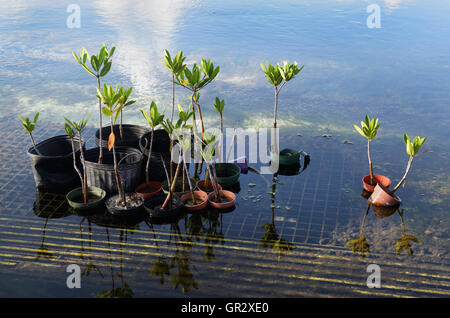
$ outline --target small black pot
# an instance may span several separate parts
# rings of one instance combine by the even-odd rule
[[[139,149],[139,142],[142,136],[147,132],[148,132],[148,128],[142,126],[126,124],[122,124],[123,136],[123,140],[120,136],[120,127],[117,123],[117,125],[113,125],[113,131],[115,135],[115,147],[131,147]],[[105,148],[109,147],[108,146],[108,141],[111,130],[111,126],[106,126],[102,128],[102,141],[100,141],[100,131],[101,130],[97,129],[94,140],[97,146]]]
[[[27,153],[31,160],[34,179],[37,187],[49,191],[63,191],[66,189],[68,190],[74,186],[80,184],[79,178],[74,168],[73,163],[72,145],[70,137],[66,135],[60,135],[45,140],[37,144],[36,147],[41,154],[42,155],[38,155],[34,147],[30,147]],[[79,142],[74,140],[76,159],[78,165],[79,163],[79,157],[80,153],[79,148]]]
[[[118,193],[114,171],[113,160],[113,152],[103,148],[103,157],[101,165],[97,163],[100,148],[94,148],[86,151],[85,154],[87,181],[87,186],[94,186],[102,189],[106,191],[107,195],[110,195]],[[126,158],[118,166],[118,168],[122,184],[125,192],[134,192],[134,190],[142,181],[141,177],[143,154],[138,150],[131,147],[116,147],[117,164],[122,158]]]
[[[163,160],[166,167],[170,174],[169,168],[171,160],[170,145],[170,140],[169,136],[165,130],[161,129],[156,129],[154,132],[151,156],[149,166],[149,180],[157,181],[161,182],[167,179],[164,170]],[[144,155],[143,165],[144,177],[145,179],[145,168],[147,161],[149,150],[151,135],[151,131],[144,134],[141,138],[139,142],[139,146],[141,151]],[[173,163],[173,174],[175,171],[177,163]],[[181,177],[183,169],[180,168],[179,173]],[[187,163],[187,168],[189,168],[189,163]]]
[[[169,136],[165,130],[161,129],[154,130],[154,133],[151,158],[149,165],[150,166],[149,175],[149,180],[157,181],[161,182],[166,178],[163,165],[163,159],[167,169],[169,169],[170,159],[171,161],[170,146],[170,140]],[[141,138],[139,142],[139,148],[144,155],[143,166],[143,170],[144,172],[149,152],[150,141],[151,137],[151,131],[144,134]]]
[[[105,203],[107,210],[112,214],[116,216],[124,217],[128,217],[135,216],[143,211],[142,208],[144,203],[144,199],[140,196],[135,193],[126,193],[125,196],[133,195],[139,197],[141,201],[141,202],[138,206],[129,208],[127,209],[119,209],[115,203],[118,199],[120,195],[115,195],[108,198]]]
[[[147,212],[150,219],[156,218],[154,219],[172,218],[176,217],[183,213],[183,206],[181,200],[175,193],[172,197],[172,208],[170,209],[161,210],[160,208],[154,208],[163,204],[168,194],[159,194],[146,198],[144,202],[144,207]]]

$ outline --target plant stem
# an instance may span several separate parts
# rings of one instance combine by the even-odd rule
[[[80,154],[83,170],[83,178],[82,187],[84,199],[85,203],[87,203],[87,176],[85,166],[85,160],[84,156],[83,149],[82,141],[81,132],[79,132],[79,146]]]
[[[209,170],[211,177],[211,182],[213,186],[213,188],[216,194],[216,199],[215,201],[219,203],[221,202],[220,196],[220,192],[218,188],[216,180],[217,180],[217,175],[216,177],[214,164],[212,161],[211,163],[212,169],[208,163],[207,164],[207,169]]]
[[[170,177],[172,183],[173,177],[173,165],[172,158],[170,158],[170,162],[169,166],[170,172]],[[170,140],[170,153],[172,157],[173,142],[172,137]]]
[[[152,148],[153,139],[154,135],[154,128],[152,127],[150,143],[148,156],[146,164],[146,182],[148,185],[149,181],[149,166],[151,158]]]
[[[34,139],[31,132],[29,134],[31,138],[31,139],[34,149],[38,155],[42,155],[38,150],[35,143]]]
[[[274,86],[275,95],[274,108],[274,128],[277,128],[277,111],[278,97],[278,93],[277,86]]]
[[[404,176],[402,178],[392,191],[393,193],[403,184],[406,179],[407,175],[409,172],[412,165],[412,162],[414,157],[412,156],[410,156],[408,162],[406,170]]]
[[[192,200],[192,204],[195,205],[195,198],[191,182],[190,180],[188,171],[185,160],[183,160],[183,190],[182,190],[184,193],[184,173],[186,173],[188,177],[188,182],[190,190],[190,192]]]
[[[99,97],[99,137],[101,143],[102,141],[102,117],[101,104],[101,100]],[[102,163],[103,153],[103,147],[100,145],[98,161],[98,163]],[[101,89],[100,78],[100,77],[98,74],[96,75],[97,79],[98,88]]]
[[[172,106],[171,121],[173,121],[174,110],[175,98],[175,75],[176,74],[172,73]]]
[[[87,203],[87,199],[85,195],[83,184],[84,184],[84,180],[83,177],[76,164],[76,158],[75,149],[74,140],[72,136],[70,136],[72,147],[73,158],[73,162],[74,168],[77,173],[79,177],[81,182],[83,195],[84,203]]]
[[[120,123],[119,128],[120,134],[120,138],[123,139],[123,130],[122,126],[123,116],[122,117],[123,112],[121,110],[120,115]]]
[[[119,203],[120,202],[126,203],[125,202],[125,195],[124,195],[122,190],[121,185],[120,177],[117,165],[116,154],[115,150],[115,146],[114,143],[112,147],[113,153],[113,158],[114,170],[117,186],[118,192],[120,199]],[[111,115],[111,133],[113,133],[113,118]]]
[[[370,172],[370,183],[372,186],[374,182],[373,181],[373,167],[371,159],[370,150],[370,139],[368,139],[367,149],[368,153],[369,168]]]
[[[173,190],[174,190],[177,178],[181,164],[178,164],[177,167],[175,174],[174,180],[173,180],[169,190],[169,192],[162,206],[161,207],[162,210],[164,210],[167,204],[171,198],[172,196]]]

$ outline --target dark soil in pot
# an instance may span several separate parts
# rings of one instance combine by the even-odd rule
[[[172,204],[171,208],[169,203],[165,209],[160,209],[165,200],[168,194],[159,194],[145,199],[144,203],[144,207],[147,212],[150,219],[156,218],[157,219],[169,218],[173,218],[178,216],[183,213],[183,207],[182,203],[180,199],[177,195],[173,195],[172,200]]]
[[[74,184],[79,186],[79,178],[73,166],[73,161],[72,146],[70,137],[66,135],[60,135],[45,140],[37,144],[36,147],[41,154],[37,154],[34,147],[30,147],[27,154],[31,160],[34,179],[37,187],[43,190],[53,192],[58,192],[72,189]],[[79,160],[80,151],[76,150],[76,156],[77,164],[81,167]],[[79,148],[79,142],[74,140],[75,150]]]
[[[135,193],[126,193],[125,196],[126,199],[125,202],[121,202],[119,195],[115,195],[108,198],[105,203],[108,211],[112,214],[118,216],[131,216],[143,211],[142,210],[144,199]]]
[[[139,142],[141,138],[149,129],[145,127],[136,125],[124,124],[122,126],[123,134],[123,138],[120,137],[120,131],[118,123],[117,125],[113,125],[113,131],[116,137],[115,140],[115,147],[131,147],[139,149]],[[108,146],[108,140],[111,130],[111,126],[106,126],[102,128],[102,140],[100,143],[99,134],[99,130],[96,131],[94,140],[97,146],[107,148]]]

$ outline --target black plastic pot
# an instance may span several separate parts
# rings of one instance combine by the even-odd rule
[[[167,169],[169,169],[170,159],[171,161],[170,146],[170,140],[169,136],[165,130],[161,129],[156,129],[154,133],[150,163],[149,179],[156,181],[162,181],[166,178],[162,161],[163,159]],[[144,134],[140,139],[139,144],[139,148],[144,155],[143,166],[144,172],[145,174],[145,166],[147,161],[149,150],[151,131]]]
[[[113,160],[113,152],[103,148],[103,158],[101,164],[97,163],[100,148],[93,148],[85,152],[87,182],[88,186],[94,186],[102,189],[106,191],[107,195],[112,195],[118,193],[114,171]],[[125,192],[134,192],[134,189],[141,183],[142,179],[141,175],[143,155],[139,150],[131,147],[116,147],[116,156],[117,162],[121,161],[120,165],[118,165],[119,172],[123,188]]]
[[[154,130],[154,132],[151,157],[149,167],[150,165],[149,174],[149,180],[158,181],[160,182],[166,180],[166,177],[164,169],[163,160],[166,167],[169,172],[169,168],[171,159],[170,146],[170,140],[169,136],[165,130],[161,129]],[[147,160],[149,152],[149,148],[151,136],[151,130],[142,136],[139,142],[139,146],[141,151],[144,155],[143,166],[144,178],[145,180],[145,167]],[[175,173],[177,163],[173,163],[173,173]],[[179,176],[181,176],[183,169],[180,168]],[[189,168],[189,163],[187,163],[187,167]]]
[[[130,217],[135,216],[143,211],[142,209],[144,201],[144,199],[140,196],[135,193],[126,193],[125,195],[127,196],[132,195],[138,197],[141,201],[139,205],[137,206],[126,209],[122,209],[118,207],[115,203],[116,203],[119,197],[119,195],[115,195],[108,198],[105,202],[106,207],[109,213],[110,213],[116,216],[125,217]]]
[[[62,191],[65,189],[73,188],[73,185],[79,185],[79,178],[73,166],[73,162],[72,145],[70,137],[66,135],[60,135],[45,140],[37,144],[36,147],[40,153],[39,156],[34,148],[34,147],[29,148],[27,153],[31,160],[34,178],[37,188],[44,189],[50,191]],[[77,161],[79,165],[79,157],[80,153],[79,148],[79,142],[74,140]]]
[[[142,126],[126,124],[122,125],[123,134],[123,138],[120,137],[120,125],[113,125],[113,131],[115,135],[115,147],[131,147],[139,149],[139,142],[142,136],[147,132],[148,132],[148,128]],[[97,129],[94,140],[97,146],[105,148],[109,147],[108,146],[108,141],[111,130],[110,126],[106,126],[102,128],[102,140],[100,143],[100,131],[101,130]]]
[[[168,194],[157,194],[157,195],[146,198],[144,202],[144,207],[147,212],[150,219],[156,219],[173,218],[178,216],[183,213],[183,206],[180,198],[176,195],[172,195],[172,208],[168,208],[163,210],[157,207],[163,204]]]

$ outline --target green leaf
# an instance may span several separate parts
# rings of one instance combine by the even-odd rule
[[[105,62],[105,63],[100,73],[100,77],[102,77],[106,75],[107,75],[107,74],[110,70],[112,62],[110,60],[109,62]]]
[[[91,57],[91,63],[92,67],[94,70],[94,71],[98,73],[100,65],[98,60],[97,56],[93,55]]]
[[[112,113],[109,108],[105,107],[103,107],[102,110],[102,112],[105,116],[110,117],[112,116]]]

